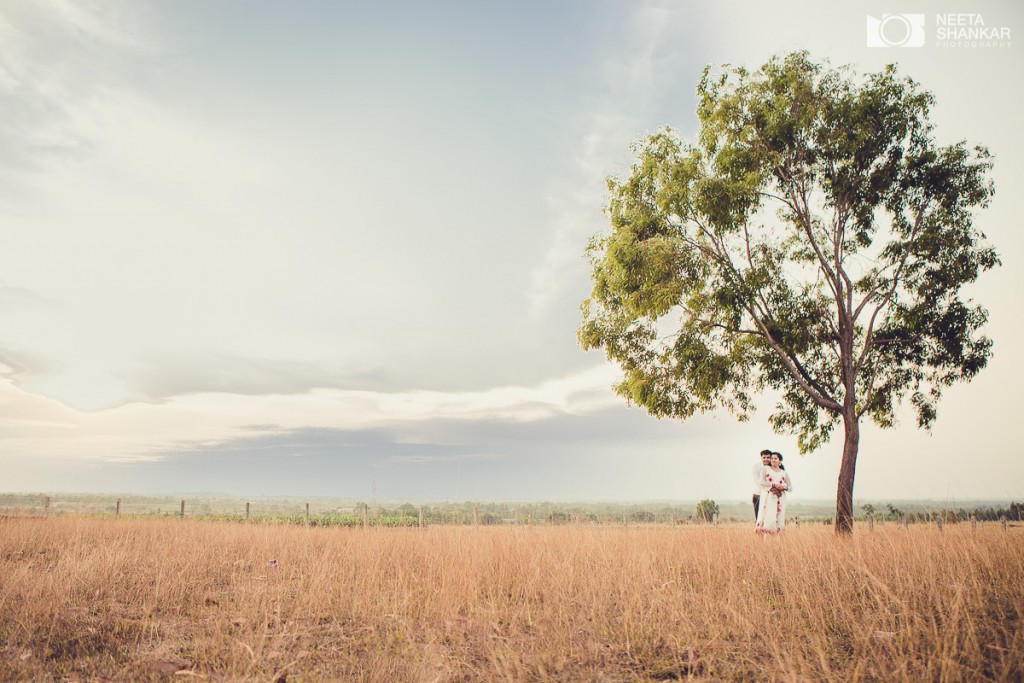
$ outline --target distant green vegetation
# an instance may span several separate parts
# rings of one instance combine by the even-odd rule
[[[753,522],[753,512],[748,501],[650,502],[637,503],[479,502],[447,502],[382,504],[331,498],[248,498],[218,496],[149,496],[126,494],[0,493],[0,514],[116,516],[145,517],[178,517],[184,500],[185,518],[215,521],[291,525],[306,525],[314,526],[355,527],[365,524],[387,527],[414,527],[420,524],[420,514],[426,525],[633,524],[682,524],[713,521],[716,513],[720,522]],[[972,514],[978,521],[1024,520],[1024,503],[996,501],[970,501],[954,507],[937,501],[898,501],[860,504],[858,520],[925,522],[939,518],[951,522],[970,520]],[[789,518],[800,523],[831,523],[833,512],[831,501],[793,501],[788,507]]]
[[[961,507],[956,510],[946,508],[935,510],[923,510],[917,509],[913,506],[905,506],[906,510],[893,504],[886,504],[883,509],[871,504],[865,504],[860,506],[863,513],[862,518],[873,518],[877,520],[897,521],[905,519],[918,522],[941,518],[945,521],[967,521],[973,518],[979,521],[995,521],[1003,519],[1018,521],[1024,520],[1024,503],[1011,502],[1008,506],[996,507],[990,504],[967,508]]]

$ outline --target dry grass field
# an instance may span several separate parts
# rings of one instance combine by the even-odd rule
[[[598,526],[394,529],[329,529],[168,520],[0,518],[0,680],[115,681],[548,681],[1024,681],[1024,536],[1019,529],[1002,530],[999,525],[947,525],[946,529],[886,526],[837,541],[829,527],[803,526],[774,541],[755,538],[748,527]]]

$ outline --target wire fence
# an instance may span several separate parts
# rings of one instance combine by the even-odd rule
[[[197,498],[69,498],[43,495],[35,497],[0,497],[0,514],[8,516],[58,516],[145,517],[239,521],[317,526],[380,527],[420,527],[430,525],[470,525],[475,526],[549,524],[658,524],[717,523],[721,517],[717,513],[709,519],[696,519],[693,511],[684,506],[652,509],[618,508],[595,509],[569,508],[552,504],[495,504],[491,503],[374,505],[369,503],[338,504],[334,501],[252,501]]]
[[[728,503],[720,507],[711,500],[693,505],[639,505],[617,504],[563,505],[552,503],[481,503],[477,502],[385,505],[322,499],[299,501],[292,499],[265,499],[247,500],[238,498],[20,494],[0,494],[0,515],[45,517],[88,516],[115,518],[172,518],[214,521],[347,527],[423,527],[431,525],[491,526],[500,525],[707,525],[754,523],[748,503]],[[928,524],[940,529],[953,524],[970,524],[974,529],[979,522],[999,522],[1005,530],[1024,519],[1024,506],[1012,502],[1009,507],[991,507],[969,510],[923,510],[904,512],[891,506],[892,514],[879,514],[869,505],[869,512],[856,517],[861,526],[873,531],[877,525],[898,525],[905,529],[912,525]],[[792,528],[810,524],[832,524],[835,518],[830,514],[798,507],[789,514],[787,526]]]

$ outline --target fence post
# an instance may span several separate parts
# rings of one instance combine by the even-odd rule
[[[798,528],[800,524],[800,520],[799,516],[794,516],[794,525]]]
[[[310,521],[310,513],[309,504],[307,501],[305,504],[305,524],[308,528]]]
[[[418,524],[419,528],[424,528],[424,507],[420,504],[418,514]]]
[[[479,526],[479,510],[478,505],[474,504],[473,509],[473,526]]]
[[[184,519],[185,513],[185,500],[182,500],[180,504],[180,519]]]
[[[246,522],[250,522],[250,502],[246,502],[245,509],[245,516]]]
[[[368,504],[364,503],[363,506],[363,529],[368,528]]]
[[[901,524],[904,531],[908,531],[908,520],[906,516],[905,515],[900,517]]]
[[[50,496],[44,496],[44,515],[49,517],[50,507]]]
[[[976,515],[972,513],[970,516],[971,527],[972,533],[976,533],[977,529],[977,519]]]
[[[874,515],[869,515],[868,517],[868,521],[869,531],[873,532],[874,530],[875,524],[875,520]]]
[[[116,502],[115,513],[115,518],[119,518],[120,516],[122,499],[118,498]]]
[[[937,527],[940,532],[943,531],[943,518],[941,515],[936,517],[936,523]]]
[[[1007,519],[1005,516],[1001,517],[1001,526],[1003,531],[1006,532],[1008,531],[1008,524]]]
[[[713,517],[714,525],[717,527],[719,524],[719,513],[716,512]]]

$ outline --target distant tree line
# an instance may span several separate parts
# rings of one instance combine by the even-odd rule
[[[212,496],[148,496],[101,494],[0,493],[0,514],[79,514],[145,516],[179,516],[184,499],[184,513],[187,518],[226,521],[252,520],[265,523],[306,524],[314,526],[417,526],[422,518],[424,524],[456,525],[573,524],[668,524],[713,523],[717,517],[722,522],[749,522],[749,503],[732,501],[720,503],[710,499],[688,504],[649,503],[463,502],[437,502],[428,504],[398,503],[382,504],[360,501],[320,498],[267,499]],[[952,523],[969,520],[972,515],[979,521],[1024,521],[1024,503],[1012,502],[1006,505],[984,503],[974,507],[947,508],[939,502],[913,501],[896,504],[867,503],[859,506],[859,520],[928,522],[939,518]],[[832,523],[831,509],[812,502],[792,504],[790,513],[802,523]]]
[[[1005,519],[1011,521],[1024,521],[1024,503],[1011,502],[1008,507],[984,507],[951,509],[904,511],[892,504],[886,504],[883,511],[870,504],[865,504],[860,506],[863,512],[862,518],[872,517],[877,520],[901,521],[905,519],[909,522],[925,522],[940,518],[944,521],[949,522],[969,521],[972,517],[979,521],[997,521]]]

